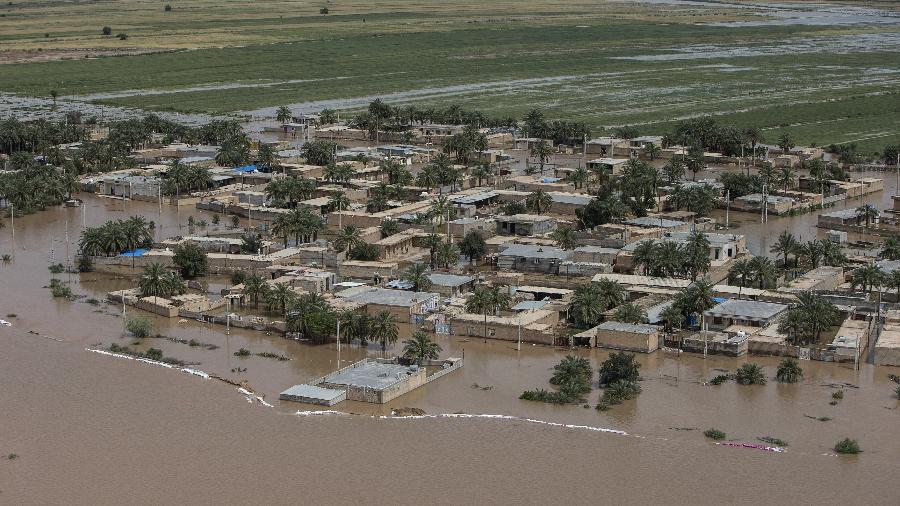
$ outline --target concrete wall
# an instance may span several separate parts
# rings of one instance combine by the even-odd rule
[[[645,353],[653,352],[659,348],[660,337],[659,333],[646,334],[604,329],[597,329],[595,341],[597,347],[631,351]]]

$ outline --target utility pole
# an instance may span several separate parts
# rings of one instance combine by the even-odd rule
[[[726,222],[725,227],[726,225],[726,230],[729,229],[729,222],[730,200],[730,188],[726,193]]]

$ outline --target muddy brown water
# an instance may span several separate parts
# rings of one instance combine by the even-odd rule
[[[523,389],[546,387],[552,366],[568,352],[588,357],[596,367],[609,354],[599,350],[567,350],[499,342],[437,336],[446,356],[466,356],[463,369],[384,405],[346,402],[336,408],[361,415],[295,416],[295,412],[322,408],[277,401],[278,392],[333,370],[340,363],[335,345],[312,346],[261,333],[169,319],[153,318],[160,334],[219,345],[214,351],[148,338],[134,348],[160,347],[166,355],[198,364],[194,368],[237,381],[244,380],[273,406],[248,401],[230,385],[139,362],[91,353],[84,348],[133,343],[122,331],[121,306],[87,304],[86,298],[102,299],[106,291],[133,286],[138,270],[71,275],[74,293],[87,296],[76,302],[53,300],[45,286],[53,276],[67,281],[68,274],[51,275],[46,266],[64,256],[66,215],[72,254],[84,216],[89,226],[138,212],[155,221],[160,237],[178,233],[177,218],[211,219],[207,214],[129,201],[127,215],[122,201],[87,196],[85,209],[57,208],[16,220],[15,261],[0,266],[0,317],[10,320],[14,327],[0,327],[0,455],[19,454],[19,459],[0,461],[0,496],[4,503],[119,503],[128,499],[156,503],[198,499],[204,502],[373,502],[524,502],[596,502],[598,497],[615,497],[617,503],[754,503],[764,500],[834,503],[852,501],[895,505],[900,489],[895,476],[900,449],[898,403],[887,375],[899,370],[863,364],[859,372],[846,365],[803,362],[804,380],[797,385],[779,385],[773,379],[778,359],[761,357],[730,358],[664,354],[640,355],[643,394],[602,414],[594,409],[600,390],[588,394],[591,409],[519,401]],[[750,360],[762,365],[771,381],[765,386],[703,385],[705,380]],[[759,436],[775,436],[790,442],[785,453],[718,446],[703,438],[702,431],[715,426],[737,441],[754,443]],[[388,415],[392,407],[418,407],[433,415],[459,413],[501,415],[514,418],[373,419],[368,415]],[[831,447],[843,437],[857,438],[865,452],[856,457],[834,456]],[[340,365],[382,353],[374,346],[341,348]],[[240,348],[289,355],[290,361],[232,356]],[[11,227],[0,230],[0,253],[11,250]],[[628,436],[568,426],[607,428],[626,432]],[[844,388],[844,399],[832,407],[831,392]],[[213,277],[210,288],[217,291],[227,280]],[[831,417],[826,423],[808,417]]]

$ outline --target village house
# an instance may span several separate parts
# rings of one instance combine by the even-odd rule
[[[575,336],[576,342],[586,342],[595,347],[644,353],[651,353],[659,348],[661,337],[659,328],[653,325],[624,323],[616,321],[606,321],[595,327]]]
[[[733,325],[753,327],[765,327],[772,323],[776,317],[787,310],[788,306],[784,304],[738,299],[728,299],[703,313],[703,321],[706,327],[713,330],[723,330]]]
[[[375,315],[383,311],[388,311],[396,317],[401,323],[423,323],[424,315],[436,309],[439,301],[439,294],[429,292],[414,292],[403,290],[387,289],[362,285],[335,293],[336,297],[360,304],[365,305],[366,311],[369,315]]]
[[[604,158],[599,158],[586,162],[586,166],[588,170],[601,174],[607,177],[616,176],[621,174],[628,159]]]
[[[476,279],[472,276],[443,273],[431,273],[428,277],[431,284],[431,290],[449,298],[457,297],[472,290]]]
[[[519,244],[512,244],[499,252],[497,266],[502,271],[514,271],[553,274],[560,274],[560,264],[572,258],[573,252],[550,246],[538,246]]]
[[[460,336],[475,337],[515,342],[519,341],[526,342],[553,345],[555,340],[553,333],[554,326],[558,323],[558,311],[536,310],[534,311],[522,311],[510,316],[504,316],[486,315],[487,326],[485,330],[485,316],[481,314],[464,313],[453,315],[450,319],[450,334]]]
[[[497,234],[502,235],[517,235],[524,236],[543,235],[553,232],[557,227],[557,220],[543,215],[519,214],[510,216],[498,216],[495,218],[497,227]]]

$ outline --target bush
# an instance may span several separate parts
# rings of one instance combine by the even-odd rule
[[[844,394],[843,390],[839,390],[832,393],[832,398],[836,400],[840,400],[844,398]]]
[[[629,400],[635,397],[641,392],[641,388],[636,382],[624,380],[619,380],[608,386],[603,393],[600,399],[597,409],[603,411],[609,408],[609,406],[620,404],[626,400]]]
[[[78,272],[92,272],[94,268],[92,258],[86,255],[83,255],[78,258],[76,265]]]
[[[768,436],[760,437],[757,438],[759,441],[767,443],[775,446],[784,447],[788,446],[788,443],[780,438]]]
[[[203,247],[192,241],[187,241],[175,246],[174,250],[173,263],[178,269],[183,278],[190,279],[204,275],[208,270],[208,263],[207,254]]]
[[[834,448],[834,452],[841,454],[857,454],[863,452],[856,441],[848,438],[846,438],[836,444]]]
[[[4,263],[8,263],[10,262],[12,258],[10,254],[3,254],[2,256],[2,260]]]
[[[599,369],[599,381],[601,385],[606,385],[614,383],[620,380],[624,380],[630,382],[634,382],[638,381],[640,364],[636,362],[634,354],[630,354],[623,352],[611,354],[608,359],[604,361]]]
[[[164,7],[164,12],[170,12],[172,11],[172,7],[170,4],[166,4]]]
[[[51,279],[50,288],[52,297],[57,298],[71,298],[73,294],[70,287],[59,280],[60,279]]]
[[[144,354],[145,358],[157,361],[162,361],[164,359],[162,350],[155,348],[150,347]]]
[[[898,399],[900,399],[900,386],[898,386],[895,390],[895,394]]]
[[[63,273],[65,270],[65,266],[61,263],[56,263],[58,264],[53,264],[48,267],[49,271],[54,274],[56,274]]]
[[[329,14],[329,9],[326,7],[322,7],[319,12],[321,13],[319,14],[325,15]]]
[[[138,338],[144,338],[150,336],[153,331],[153,325],[149,318],[139,315],[136,315],[127,317],[125,326],[126,330]]]
[[[118,39],[123,41],[128,39],[128,35],[125,33],[119,33],[117,36]]]
[[[714,428],[710,428],[703,432],[705,437],[715,440],[722,440],[727,437],[726,433]]]
[[[214,225],[219,225],[220,221],[220,217],[218,214],[214,214],[211,220],[211,223]]]
[[[802,369],[801,369],[797,360],[792,358],[785,358],[779,363],[776,374],[777,381],[785,383],[796,383],[803,375]]]
[[[544,389],[537,389],[523,392],[519,398],[523,400],[536,401],[559,404],[564,404],[574,401],[561,391],[559,392],[548,391]]]
[[[755,363],[747,363],[738,368],[735,377],[737,383],[744,385],[764,385],[767,381],[760,366]]]
[[[111,35],[112,32],[112,28],[108,26],[104,26],[102,29],[102,33],[104,36],[108,36]]]
[[[242,271],[235,271],[231,274],[230,278],[232,285],[236,285],[241,284],[245,281],[246,277],[246,273]]]
[[[234,356],[240,357],[244,357],[252,355],[250,351],[244,348],[240,348],[237,352],[234,352]]]
[[[730,376],[727,374],[719,374],[709,381],[710,384],[715,385],[719,385],[724,383],[730,379]]]

